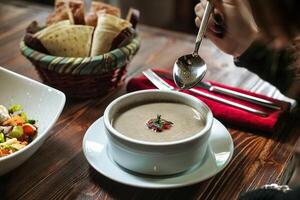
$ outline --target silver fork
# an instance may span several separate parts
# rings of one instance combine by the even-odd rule
[[[203,96],[210,99],[238,108],[258,115],[263,117],[267,117],[268,115],[266,112],[249,107],[235,102],[230,101],[214,95],[210,94],[194,89],[190,89],[188,90],[198,95]],[[154,72],[150,69],[143,71],[143,73],[157,88],[161,90],[176,91],[181,91],[177,89],[170,85],[161,78]]]

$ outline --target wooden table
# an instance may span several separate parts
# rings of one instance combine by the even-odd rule
[[[290,160],[299,132],[299,124],[294,121],[286,121],[288,129],[270,136],[242,131],[228,126],[234,141],[235,149],[233,158],[229,165],[221,172],[215,176],[201,183],[180,189],[158,190],[139,189],[123,185],[110,180],[95,171],[87,162],[82,151],[82,139],[88,127],[98,118],[102,115],[105,108],[112,100],[124,93],[122,88],[104,97],[82,101],[76,101],[68,99],[64,111],[56,124],[51,130],[50,136],[45,143],[32,157],[19,167],[1,178],[0,192],[1,198],[11,199],[60,199],[64,198],[71,199],[236,199],[239,193],[254,189],[269,183],[284,183],[289,178]],[[40,81],[39,77],[29,62],[20,54],[18,46],[27,24],[35,19],[44,20],[50,8],[38,5],[7,1],[0,3],[0,65],[11,70]],[[154,66],[160,68],[171,68],[175,58],[193,49],[194,36],[165,31],[145,26],[140,26],[140,33],[143,43],[141,49],[129,67],[128,78],[133,77],[149,66]],[[259,79],[256,75],[250,73],[244,69],[234,67],[230,56],[223,54],[206,40],[200,54],[208,60],[209,66],[209,72],[206,78],[217,81],[277,97],[281,96],[275,88]]]

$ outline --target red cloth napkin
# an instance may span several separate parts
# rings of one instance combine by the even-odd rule
[[[201,88],[197,87],[193,88],[204,92],[209,93],[216,96],[251,107],[257,109],[267,112],[269,115],[266,117],[262,117],[258,115],[251,113],[229,105],[218,102],[213,100],[193,93],[188,91],[183,91],[196,97],[201,100],[209,106],[215,118],[216,118],[223,122],[232,124],[244,128],[266,132],[273,132],[276,128],[276,126],[280,116],[290,108],[290,104],[286,102],[281,101],[262,95],[251,92],[237,88],[231,87],[219,83],[208,81],[213,85],[218,86],[240,92],[246,94],[272,101],[276,103],[283,108],[279,111],[266,108],[247,102],[224,95],[211,92]],[[128,83],[127,87],[127,91],[130,92],[147,89],[155,89],[156,87],[143,75],[138,77],[132,78]],[[160,70],[153,70],[162,77],[171,77],[169,72],[164,71]],[[169,79],[163,78],[166,82],[175,87],[176,87],[175,83]]]

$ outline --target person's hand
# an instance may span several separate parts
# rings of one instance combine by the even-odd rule
[[[214,12],[210,18],[208,26],[206,32],[206,36],[218,47],[226,53],[230,54],[234,56],[238,56],[244,52],[248,48],[255,38],[257,34],[257,32],[253,23],[253,19],[251,14],[245,5],[241,5],[246,1],[242,0],[239,5],[237,0],[211,0],[214,6]],[[201,20],[203,16],[207,0],[203,0],[195,6],[196,19],[195,20],[197,26],[199,27]],[[244,16],[248,12],[248,16]],[[243,13],[244,15],[240,14]]]

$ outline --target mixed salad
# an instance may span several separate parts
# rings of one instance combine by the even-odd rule
[[[6,156],[15,152],[23,148],[29,144],[33,140],[37,134],[37,130],[36,121],[31,119],[28,119],[26,114],[20,105],[13,105],[8,108],[0,104],[0,157]]]

